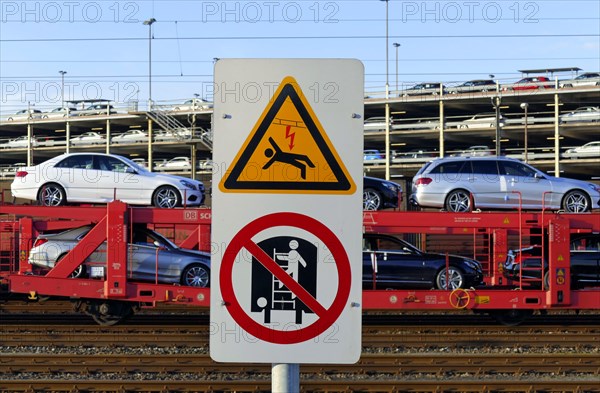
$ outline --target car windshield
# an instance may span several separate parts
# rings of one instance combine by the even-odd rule
[[[150,245],[154,246],[157,242],[159,246],[166,247],[170,249],[176,249],[180,248],[166,238],[160,234],[156,232],[146,228],[134,228],[133,233],[133,243],[141,245]]]
[[[150,245],[154,246],[157,241],[159,246],[163,246],[172,249],[176,249],[180,248],[168,239],[160,234],[144,227],[140,227],[136,228],[134,226],[133,233],[133,244],[142,245]],[[76,239],[79,241],[83,239],[93,227],[87,225],[87,229],[80,234]],[[80,228],[76,228],[65,232],[63,234],[70,232],[78,232]]]

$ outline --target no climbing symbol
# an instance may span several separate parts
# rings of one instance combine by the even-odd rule
[[[233,239],[224,254],[219,276],[219,282],[223,298],[233,319],[246,331],[261,340],[281,344],[299,343],[312,339],[327,330],[338,318],[348,301],[351,283],[351,271],[349,259],[344,248],[335,234],[317,220],[300,214],[289,213],[276,213],[256,219],[241,230]],[[322,261],[316,245],[298,236],[279,236],[268,238],[257,243],[252,240],[255,236],[278,226],[284,232],[286,227],[300,229],[315,236],[329,251],[336,265],[338,274],[337,291],[332,304],[322,304],[317,292],[317,280],[318,264]],[[251,306],[249,310],[242,307],[233,286],[233,270],[238,256],[243,255],[243,249],[252,255],[251,293],[243,296],[251,296]],[[298,330],[281,330],[274,326],[267,326],[272,322],[271,311],[294,312]],[[309,324],[303,322],[303,313],[316,314],[317,320]],[[249,313],[263,312],[262,323],[257,322]]]

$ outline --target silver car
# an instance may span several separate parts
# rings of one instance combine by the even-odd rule
[[[600,86],[600,73],[596,72],[587,72],[589,73],[584,73],[578,76],[573,79],[560,81],[559,85],[561,88],[565,88],[585,86]]]
[[[441,208],[453,212],[466,212],[476,209],[541,209],[562,210],[572,213],[585,212],[600,207],[600,186],[589,182],[566,178],[551,177],[533,167],[518,160],[506,157],[450,157],[436,159],[425,164],[417,173],[413,179],[412,194],[408,200],[415,206]]]
[[[571,112],[560,115],[559,120],[561,123],[576,122],[600,122],[600,107],[589,106],[578,108]]]
[[[210,275],[210,253],[180,248],[158,233],[141,226],[133,225],[133,241],[129,243],[127,274],[132,280],[147,281],[198,287],[208,287]],[[51,269],[71,250],[79,243],[93,227],[88,225],[54,234],[43,234],[38,236],[30,253],[28,261],[31,265],[46,269]],[[106,243],[102,243],[70,276],[77,278],[106,278]]]
[[[596,157],[600,157],[600,141],[594,141],[585,144],[581,146],[569,149],[563,154],[564,157],[569,158],[579,158]]]

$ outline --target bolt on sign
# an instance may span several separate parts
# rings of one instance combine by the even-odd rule
[[[364,67],[360,61],[348,59],[220,59],[215,66],[213,136],[213,160],[218,170],[213,171],[211,298],[211,323],[210,352],[213,360],[227,362],[304,363],[355,363],[361,352],[362,276],[362,178]]]

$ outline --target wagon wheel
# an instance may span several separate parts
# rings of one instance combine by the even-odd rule
[[[457,288],[450,293],[449,298],[450,304],[456,309],[464,309],[469,305],[471,298],[469,291],[465,289],[461,288]]]
[[[84,313],[91,316],[95,322],[102,326],[112,326],[124,320],[133,314],[134,308],[130,302],[114,301],[86,301],[83,310]]]

